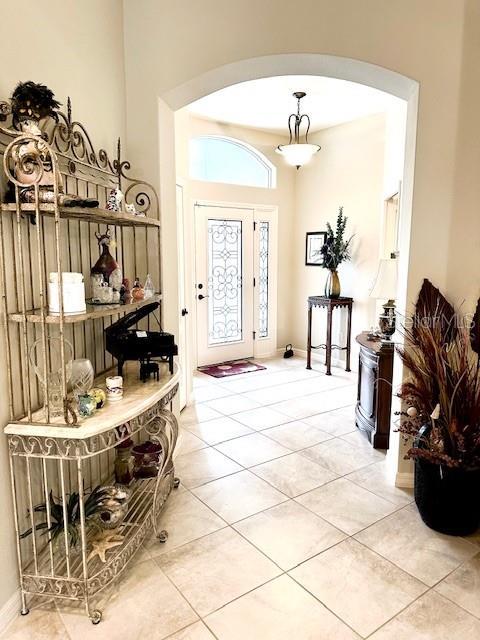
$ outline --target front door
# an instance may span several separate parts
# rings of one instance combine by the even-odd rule
[[[253,303],[254,299],[253,256],[254,209],[229,206],[216,206],[195,204],[197,337],[198,366],[251,357],[254,351],[254,320]]]

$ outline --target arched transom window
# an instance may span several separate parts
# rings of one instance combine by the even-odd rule
[[[264,155],[248,144],[236,139],[218,136],[201,136],[190,139],[190,178],[197,180],[225,183],[255,187],[274,188],[276,184],[276,168]]]

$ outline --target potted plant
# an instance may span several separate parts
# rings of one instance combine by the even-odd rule
[[[325,242],[321,250],[323,257],[323,261],[322,266],[329,270],[325,286],[325,296],[331,298],[339,298],[341,289],[337,268],[342,262],[350,260],[350,246],[353,236],[346,240],[344,239],[346,226],[348,219],[343,213],[343,207],[340,207],[337,217],[335,233],[328,221],[327,224],[327,234]]]
[[[403,384],[399,394],[406,408],[401,412],[399,430],[410,444],[406,457],[415,460],[415,500],[423,521],[430,527],[440,532],[452,535],[467,535],[477,530],[480,524],[480,299],[470,327],[458,322],[458,317],[453,307],[429,281],[425,279],[419,295],[413,320],[405,332],[405,345],[397,350],[408,372],[408,378]]]

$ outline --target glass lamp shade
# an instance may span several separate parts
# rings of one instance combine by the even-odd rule
[[[276,152],[284,156],[287,163],[292,166],[296,166],[298,168],[309,162],[315,153],[319,151],[321,147],[315,144],[301,143],[294,144],[280,145],[276,148]]]
[[[397,261],[393,258],[380,260],[377,276],[373,287],[370,293],[370,297],[382,300],[395,300],[396,296],[397,276]]]

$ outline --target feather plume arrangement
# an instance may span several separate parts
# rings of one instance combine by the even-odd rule
[[[40,120],[47,117],[52,117],[57,123],[58,117],[56,110],[62,105],[55,98],[53,91],[43,84],[28,81],[26,82],[20,82],[16,87],[11,97],[13,121],[15,127],[23,117],[30,115]]]
[[[405,345],[397,350],[409,374],[399,393],[407,410],[400,412],[399,431],[410,441],[415,441],[407,453],[407,458],[422,459],[437,464],[466,469],[480,468],[480,299],[470,327],[461,326],[455,309],[429,281],[424,280],[415,308],[415,315],[409,328],[404,328]],[[427,431],[421,428],[428,424]]]

